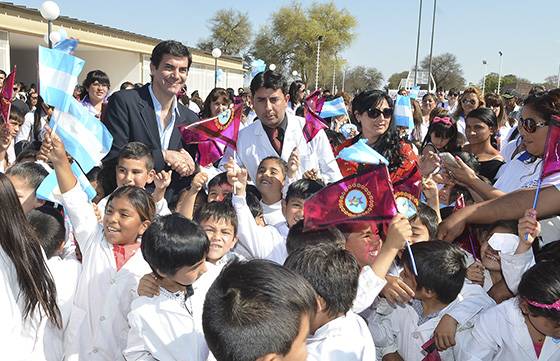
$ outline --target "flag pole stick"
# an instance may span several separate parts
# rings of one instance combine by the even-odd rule
[[[415,276],[418,276],[418,271],[416,265],[415,259],[411,248],[410,242],[407,239],[406,242],[406,246],[408,251],[410,255],[411,263]]]
[[[540,192],[542,185],[542,175],[541,175],[538,180],[538,184],[537,185],[534,199],[533,203],[532,208],[536,210],[537,205]],[[526,233],[525,236],[525,241],[528,241],[529,235],[529,233]]]

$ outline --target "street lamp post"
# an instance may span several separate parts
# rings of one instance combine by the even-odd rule
[[[320,50],[321,42],[323,41],[323,37],[321,34],[317,39],[317,52],[316,65],[315,84],[315,89],[318,89],[319,74],[320,54]]]
[[[498,84],[497,87],[497,94],[500,94],[501,82],[502,69],[503,59],[503,55],[502,51],[497,52],[499,53],[500,60],[499,65]]]
[[[432,70],[432,58],[433,50],[434,36],[435,30],[436,14],[436,10],[437,0],[434,0],[433,13],[432,29],[431,36],[431,41],[429,59],[429,65],[428,74],[429,78],[428,83],[429,83],[428,88],[430,93],[431,88]]]
[[[48,44],[49,48],[52,48],[51,31],[52,33],[52,22],[58,18],[60,14],[60,9],[58,5],[53,1],[48,0],[42,3],[40,10],[41,16],[47,21],[48,27],[47,34]]]
[[[420,32],[421,28],[421,24],[422,6],[422,0],[420,0],[419,12],[418,21],[417,40],[416,49],[415,68],[414,69],[414,86],[418,85],[417,84],[418,63],[419,53]]]
[[[345,83],[346,71],[346,67],[343,67],[342,78],[342,92],[346,91],[345,90]]]
[[[557,79],[557,83],[556,87],[559,88],[560,88],[560,64],[559,66]]]
[[[217,86],[217,69],[218,71],[217,64],[218,58],[221,57],[222,53],[220,49],[218,48],[214,48],[212,51],[212,56],[213,56],[215,60],[214,79],[214,88],[218,87]]]
[[[483,76],[483,80],[482,89],[483,97],[485,94],[486,77],[487,75],[487,62],[486,60],[482,60],[482,64],[484,65]]]
[[[333,73],[332,88],[331,93],[334,94],[335,94],[336,80],[336,70],[337,60],[337,56],[335,53],[335,60],[333,66]]]

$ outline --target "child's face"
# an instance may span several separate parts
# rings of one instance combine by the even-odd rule
[[[261,162],[257,170],[256,179],[256,186],[259,191],[263,194],[271,194],[281,192],[284,184],[285,179],[285,175],[283,170],[281,166],[279,165],[277,160],[272,159],[268,159]]]
[[[283,356],[277,355],[277,360],[282,361],[303,361],[307,360],[307,352],[306,341],[310,331],[310,317],[305,314],[301,316],[300,327],[298,334],[292,343],[291,347],[288,353]]]
[[[192,285],[200,276],[206,272],[206,268],[205,259],[203,259],[194,265],[181,267],[173,276],[165,275],[165,277],[183,286]]]
[[[225,184],[220,184],[209,188],[207,200],[209,202],[217,201],[221,202],[227,195],[233,192],[233,190],[232,186],[228,183],[223,183]]]
[[[304,200],[300,198],[295,198],[291,197],[287,202],[285,201],[282,202],[282,208],[283,214],[287,222],[289,229],[296,223],[304,218]]]
[[[449,142],[450,140],[450,138],[445,138],[437,136],[433,131],[430,135],[430,140],[433,145],[439,150],[443,149]]]
[[[481,257],[481,261],[483,266],[490,271],[501,271],[501,258],[498,251],[494,250],[487,241],[482,242],[480,247]]]
[[[526,301],[522,301],[521,306],[523,312],[529,320],[532,326],[538,331],[546,336],[556,338],[560,338],[560,322],[558,322],[543,316],[539,316],[535,315],[528,311]]]
[[[346,248],[356,259],[361,267],[372,264],[380,250],[382,245],[382,242],[378,235],[373,233],[370,226],[366,225],[361,229],[345,235],[346,239]]]
[[[41,206],[44,204],[44,201],[37,199],[35,189],[29,186],[29,184],[22,178],[18,176],[8,176],[14,187],[16,191],[19,200],[22,206],[24,213],[26,214],[32,210]]]
[[[9,133],[12,139],[16,137],[22,124],[16,120],[10,118],[8,122],[9,128]]]
[[[412,232],[413,234],[411,239],[409,240],[413,243],[427,241],[431,240],[430,239],[428,228],[422,223],[420,217],[415,217],[415,219],[414,220],[410,222],[412,227]]]
[[[112,244],[123,245],[135,243],[138,237],[142,235],[149,225],[150,221],[142,221],[138,212],[126,197],[118,197],[112,199],[107,205],[103,219],[104,235],[108,242]]]
[[[403,263],[403,269],[401,272],[400,277],[406,285],[410,287],[412,290],[417,291],[417,285],[416,278],[413,271],[409,269],[408,265],[405,263]],[[415,298],[419,299],[417,292],[415,292]]]
[[[202,221],[201,220],[200,225],[205,232],[210,242],[209,252],[208,253],[207,258],[209,262],[214,263],[219,260],[237,244],[237,236],[236,238],[234,227],[231,222],[222,218],[218,219],[213,217]]]
[[[146,161],[142,159],[119,159],[116,171],[116,181],[118,187],[129,185],[133,185],[141,188],[145,188],[146,184],[150,183],[154,180],[155,170],[147,170]]]

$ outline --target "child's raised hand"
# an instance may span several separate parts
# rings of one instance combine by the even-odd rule
[[[391,305],[403,305],[407,303],[414,297],[415,293],[401,278],[394,276],[387,275],[385,278],[387,282],[381,293],[385,298]]]
[[[154,178],[154,184],[156,189],[161,190],[166,190],[169,185],[170,185],[171,181],[172,170],[169,171],[162,171],[156,174]]]
[[[441,319],[434,331],[434,340],[438,351],[443,351],[456,345],[455,338],[458,322],[454,318],[447,314],[445,314]]]
[[[403,248],[405,244],[406,240],[410,240],[413,234],[411,225],[407,218],[400,214],[397,214],[392,220],[389,226],[385,243],[386,246],[394,248],[399,250]]]
[[[439,194],[438,196],[439,191],[437,185],[437,184],[431,176],[422,179],[422,191],[428,201],[435,202],[439,200]]]
[[[419,164],[419,169],[421,173],[425,178],[433,174],[438,172],[441,166],[441,161],[438,155],[432,151],[428,151],[428,152],[420,157]]]
[[[314,169],[309,169],[311,170],[308,170],[304,173],[302,178],[310,180],[315,180],[315,181],[319,179],[319,174],[318,170]]]
[[[189,192],[193,194],[197,194],[199,191],[203,189],[208,180],[208,175],[204,172],[198,172],[193,178],[191,182],[191,185],[189,189]]]
[[[160,291],[159,290],[159,284],[157,276],[153,273],[144,275],[140,280],[137,291],[139,296],[143,296],[151,298],[151,297],[158,296]]]
[[[540,233],[540,223],[536,220],[537,213],[535,209],[528,209],[518,223],[518,233],[520,240],[516,253],[517,254],[523,253],[527,251],[531,248],[533,243],[535,239]]]
[[[68,157],[67,157],[63,142],[61,140],[47,125],[45,127],[44,139],[39,152],[38,160],[46,161],[50,161],[54,164],[62,162],[68,162]]]
[[[477,260],[467,268],[466,277],[468,279],[472,282],[478,284],[481,286],[485,285],[484,284],[484,267],[481,263],[481,262]]]
[[[299,152],[297,148],[295,146],[290,155],[287,163],[288,165],[288,178],[291,179],[296,175],[298,170],[300,166]]]

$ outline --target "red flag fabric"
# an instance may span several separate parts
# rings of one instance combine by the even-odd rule
[[[225,147],[229,147],[236,149],[241,117],[243,110],[243,104],[236,104],[233,109],[229,109],[215,117],[207,119],[188,125],[183,125],[179,126],[179,130],[185,143],[190,144],[198,144],[199,157],[198,161],[200,165],[205,166],[215,162],[223,156]]]
[[[5,78],[1,93],[0,94],[0,115],[5,123],[7,123],[9,119],[9,115],[13,96],[13,89],[15,81],[16,73],[16,66],[14,66],[13,71]]]
[[[396,206],[387,168],[385,165],[374,165],[355,175],[347,177],[326,187],[304,202],[304,230],[310,230],[348,223],[376,221],[374,222],[389,221],[396,213]]]
[[[417,165],[415,165],[407,175],[401,179],[393,183],[395,201],[396,203],[398,212],[409,219],[416,215],[420,197],[422,176]]]
[[[323,106],[325,99],[321,97],[321,91],[319,88],[306,98],[304,102],[304,112],[306,121],[303,129],[303,133],[305,140],[309,143],[317,134],[321,130],[328,128],[319,115]]]
[[[560,117],[553,115],[549,124],[549,126],[546,143],[545,150],[543,158],[542,179],[560,171]]]
[[[423,346],[422,344],[422,350],[426,352],[426,356],[421,360],[424,361],[441,361],[441,357],[436,347],[434,338],[429,339]]]

